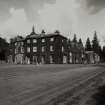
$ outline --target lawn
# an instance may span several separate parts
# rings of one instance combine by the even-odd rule
[[[87,73],[92,71],[95,70],[95,67],[91,66],[88,66],[84,67],[84,65],[68,65],[64,64],[66,65],[38,65],[40,66],[32,65],[0,65],[0,102],[1,102],[7,99],[14,97],[18,95],[24,95],[24,93],[30,93],[31,95],[31,96],[39,94],[47,90],[49,90],[55,87],[59,86],[64,83],[67,82],[71,82],[76,78],[87,74]],[[35,93],[32,95],[33,91]]]

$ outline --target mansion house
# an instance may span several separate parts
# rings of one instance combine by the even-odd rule
[[[33,26],[32,31],[32,32],[24,38],[20,36],[17,36],[10,44],[10,49],[9,53],[8,60],[9,63],[22,64],[59,64],[76,63],[82,63],[83,61],[84,51],[84,47],[78,43],[69,42],[71,41],[69,40],[58,32],[60,31],[53,32],[55,33],[47,34],[46,34],[44,30],[39,34],[36,33]]]

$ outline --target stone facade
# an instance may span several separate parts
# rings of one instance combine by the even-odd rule
[[[75,42],[70,41],[65,37],[62,35],[57,31],[55,33],[49,34],[45,34],[44,29],[41,34],[39,34],[35,33],[34,28],[34,26],[31,33],[24,38],[20,37],[21,36],[16,37],[14,41],[10,44],[10,53],[8,57],[8,61],[9,63],[22,64],[69,64],[71,63],[76,64],[80,64],[84,63],[86,57],[86,53],[85,53],[83,45],[79,44],[78,42],[74,43]]]
[[[85,63],[90,64],[99,63],[100,61],[100,56],[92,51],[86,51],[85,54]]]

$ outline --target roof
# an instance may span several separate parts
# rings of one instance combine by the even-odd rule
[[[14,42],[17,42],[24,41],[25,37],[24,39],[22,36],[17,36],[11,40]]]
[[[38,34],[34,33],[36,34],[31,34],[26,36],[26,38],[39,38],[50,37],[59,36],[64,38],[67,39],[66,37],[60,34],[55,33],[45,34]]]

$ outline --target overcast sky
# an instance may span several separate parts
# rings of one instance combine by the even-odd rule
[[[96,29],[98,36],[102,44],[105,44],[103,43],[105,36],[105,0],[0,0],[0,36],[2,36],[8,39],[9,38],[15,36],[19,34],[25,36],[31,32],[31,29],[33,25],[35,26],[35,30],[39,33],[42,29],[45,29],[46,32],[53,32],[57,29],[61,31],[60,32],[66,36],[71,38],[73,37],[73,33],[76,33],[78,38],[82,37],[81,38],[85,41],[88,36],[91,38],[93,37],[93,34]]]

